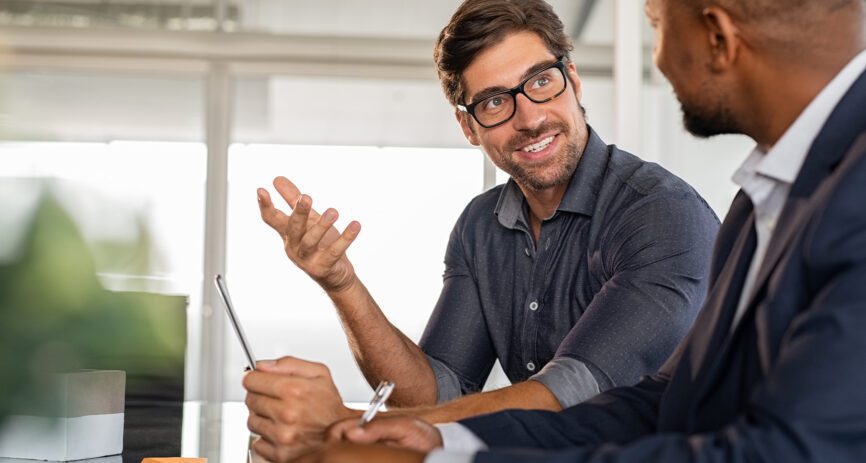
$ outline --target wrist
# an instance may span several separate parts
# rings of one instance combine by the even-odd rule
[[[340,299],[352,294],[356,293],[361,285],[360,281],[357,276],[353,271],[350,276],[346,277],[344,282],[332,286],[328,286],[321,284],[320,285],[329,297],[335,300]]]

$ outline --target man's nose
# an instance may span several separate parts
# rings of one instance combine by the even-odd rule
[[[517,94],[515,98],[516,112],[513,119],[514,128],[517,130],[536,130],[546,119],[546,112],[542,106],[531,101],[524,94]]]

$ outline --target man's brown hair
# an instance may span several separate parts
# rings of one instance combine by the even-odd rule
[[[437,66],[438,75],[447,99],[452,105],[463,104],[465,90],[462,75],[465,70],[480,52],[502,40],[506,34],[522,31],[535,32],[545,43],[550,52],[556,57],[567,56],[573,47],[571,41],[564,31],[562,23],[549,4],[542,0],[466,0],[457,10],[440,34],[434,50],[434,60]]]

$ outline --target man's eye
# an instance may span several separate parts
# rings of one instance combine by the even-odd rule
[[[500,107],[504,102],[502,97],[496,96],[498,97],[493,97],[487,100],[484,105],[484,110],[494,110]]]
[[[546,76],[541,76],[533,82],[532,88],[540,88],[546,86],[550,83],[550,81],[549,77],[545,75]]]

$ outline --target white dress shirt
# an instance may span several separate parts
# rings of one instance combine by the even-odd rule
[[[765,153],[757,146],[733,176],[732,180],[742,188],[754,205],[757,246],[743,288],[733,322],[732,328],[738,324],[753,294],[755,281],[769,245],[777,221],[783,209],[791,188],[816,137],[836,106],[854,82],[866,69],[866,50],[854,57],[812,101],[785,132],[778,142]]]
[[[785,204],[789,191],[801,168],[812,144],[833,110],[856,80],[866,69],[866,49],[853,58],[812,101],[785,132],[775,145],[766,152],[756,147],[733,176],[732,180],[749,196],[754,206],[757,237],[757,245],[741,295],[732,327],[736,326],[744,313],[778,219]],[[470,463],[478,451],[484,450],[488,447],[467,428],[456,422],[437,426],[443,437],[444,448],[432,451],[423,462],[427,463]]]

